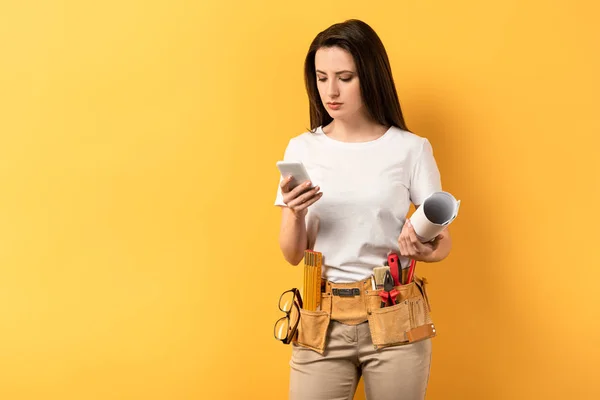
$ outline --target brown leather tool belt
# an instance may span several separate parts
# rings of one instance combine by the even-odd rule
[[[350,325],[356,325],[368,321],[374,348],[380,348],[411,343],[436,336],[436,330],[430,316],[431,308],[426,289],[427,280],[415,275],[412,282],[394,287],[398,292],[395,300],[397,304],[381,307],[382,300],[379,294],[381,289],[372,290],[371,278],[362,281],[347,283],[335,283],[323,280],[322,287],[320,310],[315,311],[301,310],[297,337],[295,343],[302,346],[310,348],[322,354],[325,350],[328,326],[331,320]],[[403,281],[406,281],[407,270],[403,270]]]

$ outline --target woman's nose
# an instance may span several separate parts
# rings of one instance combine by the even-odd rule
[[[327,87],[327,92],[328,96],[333,97],[337,97],[339,94],[338,85],[337,87],[337,82],[335,82],[335,79],[330,79],[329,82],[328,89]]]

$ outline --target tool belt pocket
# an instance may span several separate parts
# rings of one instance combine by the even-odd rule
[[[399,344],[406,342],[406,332],[410,330],[410,318],[408,302],[402,302],[392,306],[381,308],[374,308],[368,314],[369,327],[371,332],[372,341],[375,347],[381,347]]]
[[[300,318],[297,337],[295,342],[299,345],[316,351],[321,354],[324,353],[326,337],[330,321],[330,314],[325,311],[312,311],[301,309],[300,312]]]
[[[378,348],[411,343],[433,337],[437,334],[430,316],[430,307],[425,288],[427,280],[416,277],[412,283],[394,287],[399,292],[396,299],[397,304],[381,308],[378,296],[372,292],[368,304],[368,319],[373,345]]]

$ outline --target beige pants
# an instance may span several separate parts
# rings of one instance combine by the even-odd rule
[[[414,343],[375,350],[371,340],[368,322],[357,325],[347,325],[332,320],[328,329],[326,350],[323,355],[312,350],[294,344],[291,361],[290,392],[290,400],[352,400],[360,377],[363,377],[367,400],[424,400],[428,383],[431,357],[431,338]]]

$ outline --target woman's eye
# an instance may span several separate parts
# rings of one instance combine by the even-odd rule
[[[346,77],[342,78],[340,77],[339,79],[344,82],[349,82],[354,77]],[[319,82],[324,82],[328,79],[326,78],[317,78]]]

